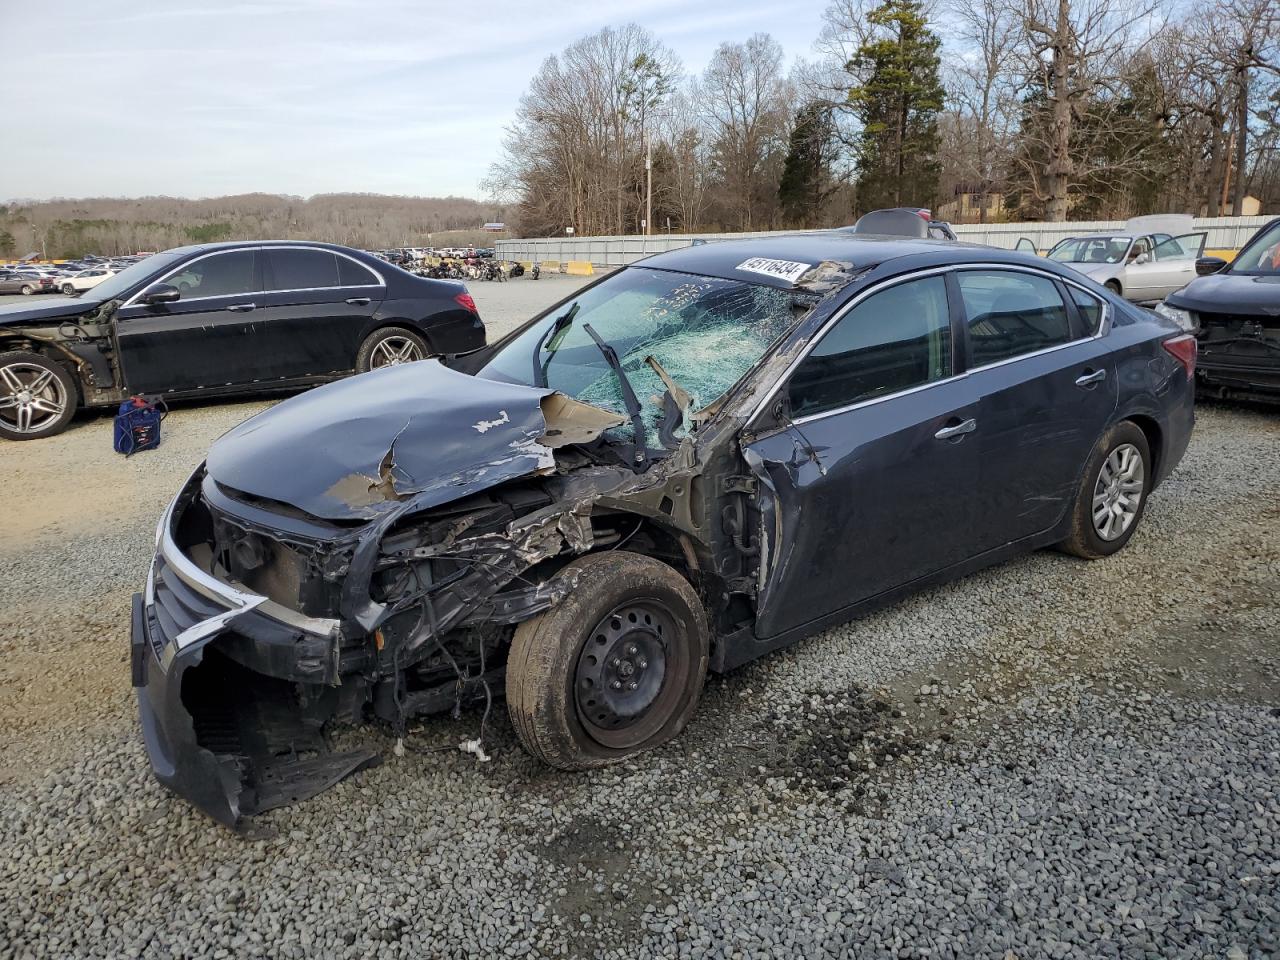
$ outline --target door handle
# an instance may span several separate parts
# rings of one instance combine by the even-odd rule
[[[357,305],[366,305],[371,302],[371,298],[366,296],[362,297],[355,297],[347,298],[345,302],[348,304]]]
[[[226,309],[231,312],[247,312],[252,311],[257,308],[255,303],[249,303],[229,305]]]
[[[1101,369],[1091,372],[1086,372],[1076,379],[1075,383],[1078,387],[1087,388],[1106,379],[1106,369]]]
[[[935,434],[936,439],[944,440],[970,433],[976,430],[976,420],[972,419],[968,419],[961,422],[941,428]]]

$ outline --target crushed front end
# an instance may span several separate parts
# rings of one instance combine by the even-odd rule
[[[576,555],[620,540],[636,526],[631,514],[591,517],[590,497],[574,499],[572,489],[605,490],[634,475],[627,470],[585,466],[571,477],[530,478],[419,512],[411,499],[373,521],[333,522],[226,488],[203,469],[193,476],[161,520],[145,593],[135,596],[132,629],[133,680],[138,692],[141,727],[152,767],[161,782],[227,826],[239,827],[245,817],[314,796],[348,775],[379,762],[375,749],[330,750],[330,721],[379,721],[401,736],[408,717],[446,711],[499,695],[513,625],[551,607],[574,586],[556,571]]]

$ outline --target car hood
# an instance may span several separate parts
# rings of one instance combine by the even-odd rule
[[[1066,265],[1084,275],[1100,282],[1115,276],[1122,269],[1122,264],[1092,263],[1070,263]]]
[[[208,454],[207,470],[216,482],[237,491],[283,503],[320,518],[338,521],[371,520],[397,508],[411,497],[424,510],[516,478],[553,470],[555,447],[596,438],[604,429],[624,422],[622,417],[549,390],[473,377],[447,368],[434,359],[373,370],[290,398],[230,430],[215,442]]]
[[[0,306],[0,326],[53,322],[59,319],[79,317],[100,307],[100,302],[62,296],[54,297],[44,297],[36,304],[23,303]]]
[[[1226,273],[1196,278],[1165,300],[1169,305],[1196,311],[1266,316],[1280,316],[1280,276],[1251,276]]]

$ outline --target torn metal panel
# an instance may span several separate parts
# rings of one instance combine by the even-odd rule
[[[555,395],[551,390],[470,378],[429,359],[419,363],[385,368],[286,400],[227,432],[210,450],[207,467],[219,483],[239,491],[289,505],[326,520],[371,520],[385,516],[410,500],[418,511],[509,480],[553,468],[552,446],[591,438],[617,422],[613,415]],[[552,429],[560,431],[556,444],[542,443]],[[543,403],[550,404],[555,426],[548,426]]]

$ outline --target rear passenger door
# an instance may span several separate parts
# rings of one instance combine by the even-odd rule
[[[969,374],[981,396],[975,439],[980,453],[976,483],[975,552],[982,552],[1044,532],[1055,525],[1069,506],[1088,455],[1113,415],[1117,400],[1116,370],[1106,335],[1105,302],[1084,289],[1033,270],[976,268],[956,270],[952,278],[964,312]]]
[[[343,254],[330,249],[280,246],[266,248],[268,337],[275,355],[274,376],[285,378],[324,376],[353,370],[362,335],[385,295],[384,281],[374,270]]]

